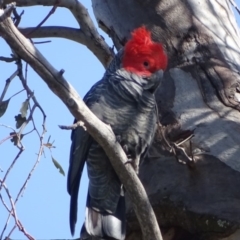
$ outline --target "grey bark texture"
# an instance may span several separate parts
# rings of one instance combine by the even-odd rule
[[[239,239],[240,217],[240,111],[240,78],[239,74],[240,66],[239,32],[229,1],[205,0],[198,1],[194,0],[177,1],[169,0],[115,0],[92,0],[94,12],[100,27],[110,35],[117,48],[124,44],[129,35],[131,30],[144,24],[152,31],[155,40],[163,43],[169,58],[169,65],[163,81],[162,86],[156,94],[159,112],[159,119],[162,126],[158,129],[164,134],[156,134],[155,140],[148,157],[140,169],[140,177],[146,189],[162,229],[164,239],[204,239],[208,240],[222,239],[226,240]],[[140,227],[130,205],[128,215],[128,240],[141,239]],[[172,148],[166,144],[166,139],[172,147],[178,140],[183,139],[193,131],[194,136],[178,146],[178,151],[174,155]],[[188,160],[194,157],[194,163],[184,164],[179,162]]]

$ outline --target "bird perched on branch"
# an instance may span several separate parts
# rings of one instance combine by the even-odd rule
[[[145,156],[154,136],[158,117],[154,94],[159,84],[162,77],[162,71],[166,69],[167,63],[167,58],[165,53],[161,44],[153,41],[150,33],[144,26],[133,30],[131,39],[126,43],[124,48],[120,50],[106,71],[102,79],[93,86],[84,98],[84,102],[99,119],[112,127],[117,139],[123,148],[134,169],[138,172],[139,161]],[[86,206],[85,224],[84,222],[81,232],[81,239],[92,239],[91,236],[97,237],[95,239],[110,239],[123,240],[125,237],[125,203],[123,187],[108,158],[101,146],[93,139],[89,133],[79,126],[73,131],[71,136],[72,142],[70,154],[70,164],[68,174],[68,191],[71,196],[70,207],[70,223],[71,233],[74,234],[77,217],[77,212],[78,194],[81,176],[86,161],[89,180],[89,185]]]

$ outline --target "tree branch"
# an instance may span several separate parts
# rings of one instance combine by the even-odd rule
[[[240,10],[235,1],[233,0],[229,0],[229,1],[236,10],[238,13],[239,14],[240,14]]]
[[[19,30],[25,37],[30,38],[46,38],[51,37],[64,38],[77,42],[81,44],[86,45],[88,44],[88,41],[81,29],[72,28],[68,27],[56,26],[47,26],[45,27],[41,27],[37,29],[34,27],[23,28],[19,28]]]
[[[54,6],[63,7],[69,9],[75,18],[81,28],[81,36],[83,33],[86,39],[83,44],[87,46],[100,61],[103,65],[106,68],[113,58],[114,54],[113,50],[107,44],[104,39],[98,32],[86,8],[79,1],[75,0],[20,0],[16,1],[16,5],[20,7],[27,6],[25,7],[31,6],[35,6],[39,5],[46,6]],[[8,4],[15,1],[9,0],[3,0],[3,4]]]
[[[128,164],[125,164],[128,160],[123,150],[117,140],[111,128],[99,120],[87,107],[74,89],[64,78],[42,55],[17,29],[10,18],[8,18],[0,23],[0,33],[11,48],[24,60],[30,64],[32,68],[36,71],[49,87],[63,102],[76,119],[82,121],[87,130],[103,148],[108,156],[117,174],[124,185],[129,195],[141,227],[144,239],[158,240],[162,240],[161,232],[160,232],[156,218],[144,188],[132,167]],[[4,11],[0,9],[0,16]],[[45,1],[40,1],[41,2],[47,2]]]

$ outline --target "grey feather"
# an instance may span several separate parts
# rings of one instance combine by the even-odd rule
[[[84,98],[85,103],[98,118],[111,126],[118,140],[122,146],[136,171],[138,170],[139,161],[145,156],[154,136],[157,120],[157,110],[155,100],[154,93],[162,77],[162,72],[160,71],[147,78],[141,77],[135,74],[128,72],[121,67],[121,61],[122,53],[121,50],[110,65],[103,78],[93,86]],[[80,127],[72,131],[72,144],[70,154],[70,163],[68,175],[68,191],[71,196],[70,211],[70,227],[73,235],[77,218],[77,207],[78,191],[82,172],[84,164],[86,161],[89,180],[89,188],[88,192],[85,223],[82,228],[81,235],[81,239],[92,239],[91,236],[98,237],[95,239],[112,239],[123,240],[125,237],[125,203],[123,187],[117,175],[111,165],[104,151],[96,141],[85,131]]]

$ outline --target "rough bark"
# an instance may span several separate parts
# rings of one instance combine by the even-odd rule
[[[159,118],[167,140],[172,142],[183,137],[189,130],[194,131],[194,137],[181,145],[189,157],[194,156],[195,164],[180,164],[161,136],[157,135],[149,156],[140,169],[140,176],[145,186],[162,228],[166,232],[165,239],[238,239],[231,234],[239,235],[240,217],[240,119],[239,109],[240,93],[239,59],[240,61],[239,34],[234,17],[228,1],[206,0],[197,1],[193,0],[178,1],[168,0],[92,0],[94,11],[100,27],[112,37],[117,47],[121,47],[129,36],[131,30],[144,24],[152,31],[154,39],[163,43],[169,58],[169,64],[162,86],[156,94],[159,111]],[[128,217],[129,240],[140,239],[139,226],[135,216],[129,206]],[[183,156],[177,156],[181,161]]]

